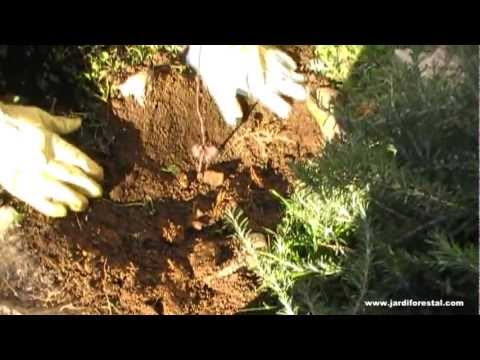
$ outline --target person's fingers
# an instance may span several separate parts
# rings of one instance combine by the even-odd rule
[[[67,214],[67,210],[65,205],[53,202],[46,199],[36,199],[29,203],[32,207],[41,213],[47,216],[57,218],[65,217]]]
[[[277,50],[271,50],[268,56],[267,73],[267,85],[272,91],[277,92],[283,95],[299,101],[304,101],[307,97],[307,92],[305,88],[301,83],[305,81],[304,75],[295,72],[296,66],[295,62],[287,55],[281,51]]]
[[[88,199],[74,188],[70,187],[58,180],[50,177],[46,174],[41,175],[35,174],[23,174],[13,181],[7,182],[1,182],[5,189],[20,200],[28,204],[43,214],[52,217],[64,217],[67,213],[67,207],[76,212],[85,210],[88,205]]]
[[[67,210],[65,206],[61,204],[55,203],[46,198],[43,185],[45,181],[44,177],[36,174],[27,174],[18,172],[17,176],[12,176],[12,174],[7,175],[6,179],[2,179],[1,183],[5,190],[15,197],[29,205],[44,215],[52,217],[63,217],[67,215]]]
[[[44,126],[48,129],[58,134],[67,134],[75,131],[81,126],[82,122],[81,118],[77,117],[71,118],[63,116],[55,116],[48,113],[42,110],[41,112],[41,116]]]
[[[273,92],[265,92],[258,96],[258,100],[271,111],[281,118],[283,119],[287,119],[289,115],[291,107],[288,103],[277,94]]]
[[[190,45],[186,56],[186,63],[190,66],[197,71],[198,71],[199,67],[200,57],[200,52],[203,46],[199,45]]]
[[[282,51],[277,49],[273,50],[272,48],[272,50],[268,50],[267,59],[267,63],[268,65],[268,61],[276,62],[280,64],[288,70],[292,71],[292,72],[296,70],[297,69],[297,65],[293,59],[288,55]]]
[[[100,197],[102,194],[102,187],[83,172],[83,171],[76,167],[68,164],[64,164],[57,161],[52,161],[48,164],[46,172],[48,176],[68,184],[74,185],[76,189],[86,196],[91,197]]]
[[[283,70],[282,74],[283,76],[284,77],[289,79],[294,82],[301,83],[305,82],[305,77],[303,74],[292,71]]]
[[[81,125],[81,118],[70,118],[62,116],[54,116],[39,108],[38,107],[6,104],[1,103],[0,109],[3,111],[9,116],[21,122],[36,125],[36,126],[45,128],[59,134],[66,134],[77,130]]]
[[[288,79],[281,79],[276,85],[274,90],[285,96],[286,96],[298,101],[303,101],[307,99],[308,94],[306,88],[302,85]]]
[[[223,97],[216,99],[217,104],[222,115],[222,116],[227,123],[232,126],[236,125],[237,121],[242,118],[243,114],[240,106],[235,96],[231,97],[232,98]]]
[[[99,181],[103,180],[104,173],[102,168],[90,158],[75,147],[62,139],[58,136],[52,136],[52,144],[54,155],[54,159],[59,162],[77,167],[84,171],[88,175]]]
[[[88,200],[85,196],[78,192],[77,192],[61,182],[47,176],[46,176],[39,180],[36,184],[39,190],[39,195],[48,200],[54,203],[61,204],[68,206],[72,211],[78,212],[82,211],[86,209],[88,205]]]
[[[291,80],[291,81],[300,83],[305,82],[305,76],[302,74],[295,71],[295,68],[291,68],[289,65],[285,65],[285,63],[277,60],[275,57],[274,60],[271,59],[267,66],[269,74],[278,78],[286,78]]]
[[[233,126],[236,124],[237,120],[242,118],[243,114],[239,103],[236,97],[236,88],[233,87],[227,88],[218,83],[216,83],[212,86],[207,84],[209,91],[211,95],[215,101],[220,111],[225,122]]]
[[[58,203],[52,201],[41,197],[29,197],[25,198],[20,195],[18,198],[28,204],[33,208],[39,212],[49,217],[53,217],[58,218],[67,216],[67,209],[65,205]]]

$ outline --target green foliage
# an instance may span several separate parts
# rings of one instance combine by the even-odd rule
[[[316,45],[314,48],[315,58],[310,61],[309,69],[314,72],[327,77],[334,81],[341,82],[345,81],[349,77],[352,67],[356,62],[364,47],[363,45]]]
[[[335,110],[337,116],[350,116],[356,120],[344,140],[329,144],[322,155],[313,160],[292,166],[298,178],[296,189],[289,199],[279,198],[285,209],[283,220],[271,234],[271,245],[267,252],[256,252],[256,261],[251,268],[260,276],[264,288],[275,298],[269,305],[281,305],[280,313],[297,314],[428,313],[452,313],[459,308],[397,308],[365,307],[364,300],[464,300],[463,312],[476,313],[478,305],[477,169],[478,157],[478,48],[470,46],[449,49],[461,58],[465,77],[463,83],[453,82],[440,74],[429,80],[421,78],[419,68],[396,63],[386,56],[379,62],[378,54],[393,53],[392,49],[366,47],[351,70],[349,78],[342,85],[349,99]],[[374,110],[362,117],[358,115],[358,106],[366,100],[374,102]],[[248,226],[244,218],[227,218],[229,225],[243,220],[242,226]],[[364,67],[374,62],[375,67]]]
[[[113,79],[130,67],[149,64],[153,63],[155,54],[161,52],[165,52],[174,56],[178,56],[183,48],[181,45],[126,45],[122,46],[102,45],[96,45],[94,46],[84,46],[80,47],[81,52],[83,53],[89,65],[89,70],[82,74],[87,81],[93,84],[101,100],[107,101],[111,91]]]
[[[165,172],[169,173],[175,176],[177,176],[180,172],[181,171],[179,167],[177,165],[173,164],[169,164],[169,165],[162,167],[161,170]]]

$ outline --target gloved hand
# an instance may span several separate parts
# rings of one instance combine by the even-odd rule
[[[45,215],[53,217],[64,217],[67,213],[67,207],[76,212],[84,210],[88,205],[88,197],[100,197],[102,193],[102,187],[96,182],[103,180],[103,169],[75,147],[63,140],[58,134],[66,134],[74,131],[80,127],[82,119],[53,116],[36,107],[9,105],[0,102],[0,186],[14,196],[27,203]]]
[[[188,51],[187,58],[188,64],[194,68],[200,76],[216,103],[225,121],[230,125],[234,125],[238,119],[242,117],[242,112],[236,97],[237,93],[257,100],[281,118],[287,119],[291,107],[280,95],[286,96],[302,102],[307,99],[307,91],[301,83],[305,80],[302,75],[295,72],[296,64],[290,57],[280,50],[265,46],[251,45],[191,45]]]

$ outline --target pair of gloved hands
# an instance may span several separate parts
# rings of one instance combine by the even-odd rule
[[[88,205],[88,198],[101,197],[102,189],[99,183],[103,178],[103,169],[78,149],[63,140],[60,136],[77,130],[81,125],[81,119],[54,116],[38,108],[0,103],[0,186],[13,195],[47,216],[56,217],[64,217],[69,209],[76,212],[84,210]],[[268,47],[252,45],[191,45],[187,57],[188,63],[197,71],[216,103],[225,121],[232,125],[243,115],[236,98],[237,93],[257,100],[281,118],[287,118],[291,107],[280,95],[286,96],[298,100],[306,100],[307,92],[301,84],[303,76],[295,72],[296,66],[293,60],[279,50]]]

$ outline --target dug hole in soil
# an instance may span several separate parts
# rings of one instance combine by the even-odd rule
[[[271,194],[270,189],[286,195],[291,191],[291,175],[288,162],[308,157],[319,151],[322,141],[320,129],[303,104],[295,104],[289,120],[281,121],[259,105],[245,109],[245,122],[236,132],[225,124],[209,94],[202,88],[200,98],[200,110],[205,121],[207,142],[222,150],[209,167],[211,179],[197,180],[196,163],[191,151],[193,146],[202,142],[195,104],[195,79],[169,70],[154,75],[146,97],[145,108],[140,107],[132,98],[112,100],[104,115],[105,124],[95,133],[93,146],[91,133],[77,135],[71,140],[105,168],[104,198],[92,201],[88,210],[60,220],[49,219],[29,209],[16,236],[25,257],[24,262],[31,264],[31,269],[10,278],[8,296],[30,306],[51,307],[66,304],[79,313],[90,314],[233,314],[246,307],[257,297],[257,279],[244,268],[222,277],[214,276],[239,259],[240,251],[236,243],[223,228],[224,209],[237,205],[244,210],[254,231],[264,232],[264,228],[275,228],[282,216],[280,203]]]

